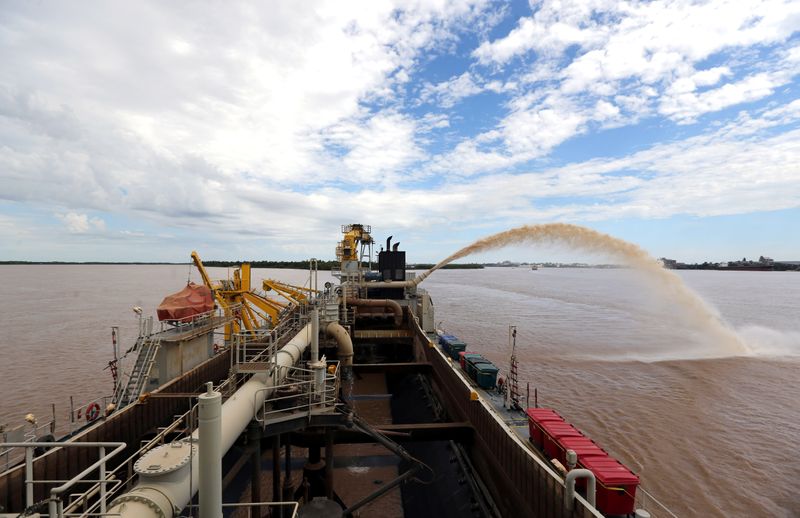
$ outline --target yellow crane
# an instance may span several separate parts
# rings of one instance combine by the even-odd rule
[[[309,293],[318,294],[319,290],[308,289],[288,284],[272,279],[265,279],[262,283],[263,289],[267,292],[272,290],[288,300],[291,303],[297,305],[308,304]]]
[[[227,315],[235,316],[234,322],[225,327],[225,336],[226,340],[231,338],[232,333],[240,333],[243,329],[249,332],[254,332],[259,329],[274,327],[277,323],[281,314],[289,305],[268,298],[251,291],[251,268],[249,263],[244,263],[234,271],[233,280],[211,280],[197,252],[193,250],[191,257],[201,276],[205,285],[211,290],[215,300]]]
[[[371,245],[375,242],[371,236],[371,226],[360,224],[342,225],[343,240],[338,244],[336,251],[337,259],[343,263],[350,261],[359,261],[370,260],[372,253]]]

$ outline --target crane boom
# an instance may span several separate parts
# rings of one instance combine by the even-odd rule
[[[191,254],[192,259],[202,278],[204,283],[207,287],[213,291],[215,289],[201,260],[198,253],[196,251],[192,251]]]
[[[283,311],[287,308],[287,304],[263,296],[251,291],[251,268],[249,263],[243,263],[233,273],[233,280],[212,281],[209,276],[197,252],[193,250],[191,257],[201,276],[204,284],[211,290],[215,300],[227,315],[235,316],[235,321],[226,326],[226,339],[230,339],[233,333],[237,333],[243,330],[254,332],[261,327],[267,326],[271,327],[277,324]]]
[[[291,302],[298,305],[307,303],[308,299],[308,293],[311,292],[315,294],[319,294],[319,290],[312,290],[288,284],[272,279],[265,279],[262,283],[264,291],[268,291],[273,290]]]

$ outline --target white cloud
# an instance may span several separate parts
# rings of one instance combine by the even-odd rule
[[[127,202],[115,191],[120,188],[132,193],[166,178],[178,185],[191,183],[198,173],[187,166],[199,163],[225,186],[244,171],[251,178],[287,185],[321,177],[351,179],[353,167],[374,165],[364,141],[338,142],[349,147],[349,168],[334,167],[327,149],[329,128],[355,120],[372,120],[363,110],[366,102],[393,103],[398,85],[407,82],[420,52],[452,41],[455,32],[482,14],[486,1],[478,1],[345,4],[319,1],[254,7],[244,3],[198,9],[142,2],[120,6],[97,4],[90,15],[62,5],[21,4],[7,14],[0,40],[5,61],[0,74],[0,132],[6,145],[0,161],[18,163],[9,173],[20,177],[4,189],[3,196],[13,199],[36,197],[35,188],[63,162],[62,192],[55,199],[79,192],[86,208]],[[406,151],[415,152],[414,145],[405,145],[405,150],[390,149],[379,166],[385,171],[407,162]],[[209,185],[201,187],[195,202],[216,210]],[[139,195],[136,204],[142,207],[163,195]],[[376,114],[374,125],[388,120]]]
[[[514,91],[517,87],[515,81],[505,82],[498,80],[488,80],[467,70],[466,72],[436,84],[426,83],[421,90],[419,97],[419,103],[436,102],[442,108],[451,108],[465,98],[488,91],[498,94]]]
[[[498,127],[515,127],[517,121],[537,121],[542,114],[557,113],[559,121],[549,139],[541,140],[537,134],[524,145],[526,137],[506,139],[502,142],[512,164],[547,153],[555,145],[590,129],[595,122],[601,127],[634,123],[645,117],[661,114],[681,124],[693,123],[700,115],[764,98],[792,80],[800,71],[797,48],[765,50],[763,56],[749,51],[785,41],[800,28],[800,2],[785,0],[640,2],[596,0],[566,0],[562,2],[538,2],[532,5],[534,13],[519,20],[518,25],[504,37],[482,43],[472,54],[479,62],[495,70],[510,66],[513,58],[520,57],[522,72],[512,72],[524,85],[509,102],[509,113]],[[524,100],[534,91],[545,102],[533,103]],[[707,60],[730,61],[716,66],[699,67]]]
[[[682,214],[702,216],[735,214],[800,207],[800,129],[774,135],[763,130],[800,122],[800,100],[779,109],[768,110],[753,117],[743,114],[739,120],[708,134],[659,145],[616,159],[595,159],[558,168],[521,174],[484,176],[466,184],[448,184],[441,191],[468,197],[467,204],[480,204],[483,213],[508,222],[558,220],[581,221],[628,217],[645,218],[662,218]],[[461,221],[474,224],[477,220],[465,218]],[[455,215],[441,216],[453,221]]]
[[[416,124],[414,120],[395,111],[389,110],[374,115],[365,120],[353,120],[335,125],[328,130],[328,141],[349,150],[340,158],[348,173],[339,175],[345,182],[369,182],[395,180],[395,175],[414,162],[422,159],[425,155],[416,143]]]
[[[658,70],[662,63],[673,62],[668,54],[675,54],[682,61],[697,62],[725,48],[770,43],[784,40],[800,27],[800,5],[791,0],[714,0],[703,3],[684,1],[641,3],[628,1],[616,2],[605,0],[569,0],[562,2],[538,2],[531,16],[520,20],[518,26],[507,35],[492,42],[485,42],[474,51],[475,57],[485,63],[504,64],[514,57],[532,50],[543,55],[564,53],[572,44],[585,50],[602,49],[602,53],[577,58],[576,62],[591,61],[603,62],[606,77],[617,79],[632,75],[643,75],[648,70]]]
[[[512,58],[531,49],[546,55],[558,54],[571,45],[585,46],[601,42],[606,29],[601,24],[591,20],[592,12],[604,6],[607,2],[590,0],[581,2],[551,2],[541,4],[533,16],[521,19],[516,27],[505,37],[492,42],[484,42],[472,53],[481,63],[506,63]]]
[[[693,88],[683,92],[675,92],[662,98],[659,108],[659,112],[682,123],[693,122],[696,117],[705,113],[716,111],[738,104],[763,98],[773,93],[776,88],[787,83],[790,79],[782,74],[775,74],[759,73],[747,77],[734,83],[728,83],[720,87],[699,93],[695,93]]]
[[[544,155],[557,145],[579,132],[582,126],[586,121],[586,117],[573,108],[567,100],[555,97],[531,109],[515,111],[505,118],[501,125],[503,131],[504,141],[511,153],[519,155],[525,159],[538,157]]]
[[[65,214],[55,214],[64,224],[68,232],[75,234],[84,234],[91,231],[98,232],[103,232],[106,228],[105,222],[100,218],[94,217],[90,218],[87,214],[80,214],[73,212],[69,212]]]
[[[463,98],[474,95],[483,91],[483,87],[476,83],[471,73],[468,71],[460,75],[436,84],[426,84],[423,88],[420,94],[420,100],[424,102],[428,101],[433,98],[437,100],[439,105],[444,108],[450,108]]]
[[[159,226],[176,236],[246,247],[256,240],[278,246],[291,246],[302,228],[305,239],[329,242],[330,229],[349,218],[409,229],[455,224],[482,225],[492,221],[611,218],[620,216],[665,217],[674,214],[717,214],[797,206],[797,132],[776,127],[798,123],[798,102],[743,114],[732,124],[699,132],[705,136],[665,144],[617,159],[599,159],[554,169],[544,168],[553,149],[575,136],[661,114],[681,123],[780,91],[797,75],[800,47],[782,48],[798,24],[798,2],[611,2],[604,0],[542,2],[504,38],[478,45],[472,64],[460,61],[471,51],[458,45],[461,31],[486,36],[488,6],[483,2],[340,3],[319,1],[261,6],[236,3],[186,10],[180,5],[156,3],[98,4],[88,13],[60,5],[20,4],[4,11],[0,43],[5,61],[0,73],[0,198],[45,212],[53,239],[71,243],[159,239]],[[445,82],[428,83],[417,74],[431,56],[443,56],[460,66]],[[108,231],[101,216],[111,213],[135,222],[128,231]],[[498,105],[473,114],[464,100],[482,93]]]
[[[800,129],[774,134],[772,129],[800,122],[800,100],[788,105],[750,114],[743,113],[737,121],[706,134],[659,145],[618,158],[593,159],[556,168],[548,168],[515,174],[506,173],[446,179],[438,186],[415,186],[401,185],[385,188],[371,181],[356,191],[329,187],[299,192],[256,184],[237,183],[218,193],[220,206],[227,208],[217,216],[160,213],[147,219],[161,226],[169,226],[193,237],[183,248],[194,246],[199,235],[211,250],[253,249],[253,243],[268,240],[272,252],[297,242],[297,229],[303,229],[303,240],[309,245],[306,254],[329,257],[331,233],[343,221],[365,221],[377,228],[397,230],[412,235],[496,225],[516,225],[520,222],[591,221],[624,218],[664,218],[679,214],[705,216],[800,208]],[[146,240],[154,246],[162,242],[152,232],[104,233],[97,218],[78,212],[64,212],[58,217],[72,233],[67,236],[53,235],[55,241],[93,236],[111,241],[123,238],[127,246]],[[174,237],[162,241],[167,250],[181,251],[181,240]],[[504,161],[504,157],[485,154],[482,159]],[[0,236],[12,230],[3,231],[3,220],[0,216]],[[14,225],[35,229],[27,222]],[[430,254],[448,253],[434,248]]]

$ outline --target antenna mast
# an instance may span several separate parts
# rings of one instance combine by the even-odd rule
[[[517,374],[518,363],[515,352],[516,346],[516,335],[517,333],[516,326],[509,326],[509,344],[511,349],[511,353],[509,374],[511,407],[515,409],[520,409],[520,396],[518,382],[518,372]]]

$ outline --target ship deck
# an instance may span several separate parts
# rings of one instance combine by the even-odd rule
[[[564,504],[562,479],[530,448],[521,414],[503,409],[500,396],[478,389],[435,344],[433,335],[426,335],[412,318],[405,328],[389,332],[380,325],[359,327],[353,331],[355,355],[351,376],[341,381],[341,398],[334,411],[277,420],[266,426],[253,423],[222,461],[226,502],[294,501],[313,494],[325,494],[345,508],[359,507],[356,515],[390,517],[419,516],[455,517],[474,516],[528,516],[584,518],[601,516],[579,496],[571,510]],[[219,379],[219,372],[228,366],[228,352],[207,362],[213,373],[205,365],[191,376],[182,378],[142,402],[112,416],[77,440],[123,439],[133,446],[160,422],[168,422],[176,404],[184,405],[203,379]],[[36,461],[40,473],[62,477],[86,460],[72,459],[56,450]],[[22,471],[16,470],[13,479],[0,480],[0,497],[12,508],[19,508],[22,500]],[[334,359],[337,351],[333,343],[320,343],[321,352]],[[226,511],[226,516],[246,516],[248,509]]]

